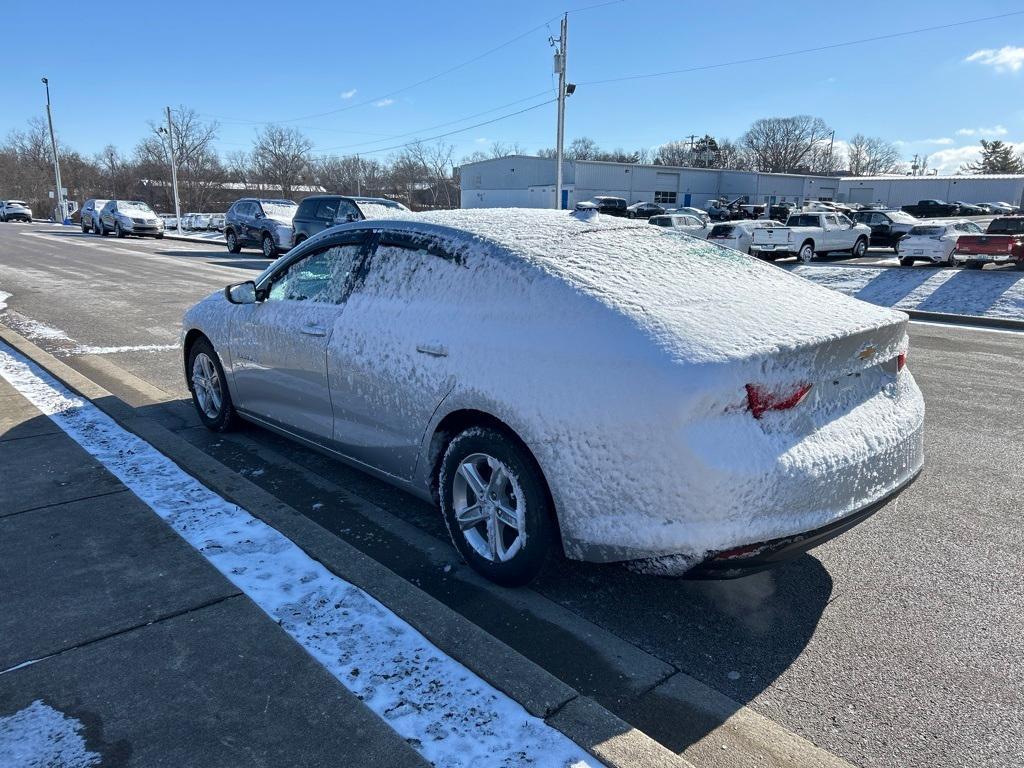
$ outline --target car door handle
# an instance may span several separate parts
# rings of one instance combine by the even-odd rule
[[[448,351],[445,346],[438,344],[417,344],[417,351],[421,353],[436,357],[443,357],[448,356]]]
[[[312,324],[308,324],[300,328],[300,332],[306,335],[321,337],[326,336],[327,332],[325,327]]]

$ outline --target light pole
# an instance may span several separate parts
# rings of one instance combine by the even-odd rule
[[[562,169],[564,149],[564,128],[565,100],[567,95],[566,80],[567,34],[567,13],[565,13],[560,25],[559,49],[555,56],[555,70],[558,75],[557,137],[556,142],[556,175],[555,208],[560,210],[562,206],[563,171]],[[552,44],[556,41],[552,40]]]
[[[63,194],[57,147],[52,119],[52,114],[48,81],[47,76],[40,79],[46,88],[47,106],[47,112],[53,157],[56,189],[55,195],[62,225],[63,224],[69,224],[66,202]]]
[[[159,127],[158,132],[167,134],[169,149],[172,178],[172,184],[175,208],[175,215],[176,227],[178,235],[182,236],[180,206],[178,189],[177,170],[177,165],[174,153],[173,136],[173,127],[170,106],[166,107],[167,128]]]

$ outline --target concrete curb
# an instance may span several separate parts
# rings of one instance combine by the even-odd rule
[[[206,239],[194,238],[183,235],[172,234],[166,231],[164,234],[164,239],[200,244],[206,244],[220,246],[225,246],[225,241],[221,240]]]
[[[982,316],[964,315],[930,312],[926,311],[901,309],[913,320],[941,323],[970,327],[992,328],[1024,331],[1024,322],[1007,318],[997,318]]]
[[[309,554],[342,578],[358,586],[400,616],[442,650],[594,755],[611,768],[692,768],[691,764],[561,681],[468,620],[238,474],[223,465],[148,417],[137,416],[131,406],[13,331],[0,324],[0,339],[41,366],[58,380],[94,404],[121,425],[155,447],[204,484],[283,533]]]

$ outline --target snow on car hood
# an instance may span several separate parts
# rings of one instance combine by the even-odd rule
[[[392,216],[392,220],[456,228],[463,233],[440,232],[465,254],[491,241],[633,320],[655,338],[659,345],[683,363],[720,362],[768,355],[884,327],[903,326],[907,315],[843,296],[775,266],[708,242],[619,217],[533,209],[471,209]]]

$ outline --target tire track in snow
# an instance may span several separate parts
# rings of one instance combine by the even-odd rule
[[[17,352],[0,348],[0,375],[112,473],[286,631],[343,684],[435,766],[478,766],[482,768],[522,766],[598,766],[602,765],[572,741],[432,645],[426,638],[370,595],[336,576],[278,531],[211,491],[142,439],[120,427],[93,404],[73,394],[46,371]]]

